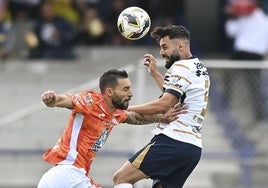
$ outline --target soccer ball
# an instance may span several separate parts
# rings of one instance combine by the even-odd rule
[[[139,7],[128,7],[121,12],[118,18],[117,25],[119,31],[122,35],[124,37],[130,40],[136,40],[140,39],[146,35],[150,29],[151,25],[151,21],[149,16],[147,12],[141,8]]]

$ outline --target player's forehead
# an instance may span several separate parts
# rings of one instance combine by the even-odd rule
[[[131,86],[131,80],[130,82],[129,78],[122,78],[118,79],[118,88],[130,88]]]
[[[179,39],[170,39],[170,37],[168,36],[164,36],[166,37],[162,37],[159,42],[160,47],[168,46],[177,41]]]

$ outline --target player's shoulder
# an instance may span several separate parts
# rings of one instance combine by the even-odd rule
[[[90,94],[95,97],[102,97],[101,93],[94,90],[87,90],[87,93]]]
[[[93,98],[101,98],[102,97],[101,93],[98,92],[94,90],[92,90],[88,89],[90,90],[85,90],[79,93],[82,95],[86,95],[89,96]]]
[[[114,115],[113,113],[114,117],[122,116],[126,116],[127,117],[128,116],[130,112],[126,110],[117,109],[114,113]]]
[[[86,104],[91,105],[95,104],[97,101],[101,101],[103,99],[103,95],[102,97],[101,93],[98,92],[93,90],[85,90],[83,91],[82,91],[74,95],[75,96],[77,96],[79,98],[83,99],[83,100]]]
[[[181,67],[183,67],[190,70],[191,69],[195,66],[196,63],[201,63],[198,57],[194,56],[191,57],[187,59],[183,59],[175,62],[174,64],[175,68],[176,66]]]

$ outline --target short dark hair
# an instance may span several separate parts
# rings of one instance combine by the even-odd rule
[[[124,70],[122,70],[112,69],[108,71],[103,73],[99,80],[99,87],[101,92],[103,93],[107,87],[114,87],[118,85],[118,79],[122,78],[120,79],[128,78],[128,73]]]
[[[190,34],[189,30],[187,30],[184,26],[180,25],[171,25],[164,27],[160,26],[156,27],[151,33],[151,37],[157,40],[158,41],[162,38],[168,36],[169,36],[170,39],[183,39],[190,40]]]

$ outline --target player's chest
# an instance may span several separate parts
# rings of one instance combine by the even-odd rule
[[[86,121],[86,128],[91,131],[98,132],[99,132],[105,129],[110,131],[115,125],[119,124],[119,123],[116,117],[113,117],[102,112],[98,112],[100,113],[94,113],[89,116],[88,116],[83,120]]]

